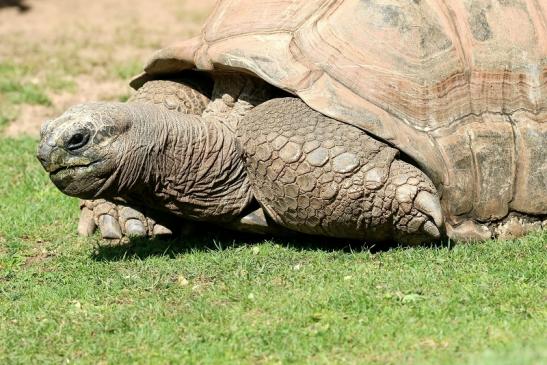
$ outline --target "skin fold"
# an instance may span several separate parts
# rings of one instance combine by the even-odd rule
[[[185,104],[184,95],[167,103],[148,88],[146,92],[156,97],[156,103],[142,96],[125,103],[92,103],[75,106],[56,119],[43,125],[38,157],[54,184],[67,195],[93,200],[82,203],[82,218],[98,217],[94,223],[112,230],[112,236],[132,233],[146,235],[169,231],[145,212],[154,211],[184,221],[204,221],[238,230],[262,233],[275,233],[285,230],[309,234],[365,240],[372,242],[391,241],[410,244],[438,240],[443,230],[443,217],[435,188],[426,175],[417,168],[399,159],[397,150],[371,137],[361,130],[326,117],[310,108],[297,98],[274,98],[263,103],[264,96],[256,98],[258,86],[243,80],[242,87],[231,87],[229,93],[216,90],[202,116],[197,115],[205,102],[198,97]],[[179,108],[177,100],[190,107],[195,114]],[[93,231],[83,224],[80,231]]]

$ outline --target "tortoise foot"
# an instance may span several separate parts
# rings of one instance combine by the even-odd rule
[[[514,239],[539,230],[547,228],[547,221],[537,217],[515,214],[513,213],[501,221],[489,224],[489,225],[479,223],[472,220],[468,220],[458,225],[453,225],[447,224],[447,234],[450,239],[457,242],[476,242],[483,241],[495,238],[505,240]]]
[[[82,236],[91,236],[98,227],[100,231],[102,238],[112,240],[119,240],[125,237],[168,237],[174,234],[169,224],[159,224],[155,219],[135,208],[126,205],[113,203],[102,199],[96,200],[82,200],[80,206],[81,211],[78,229],[78,234]]]

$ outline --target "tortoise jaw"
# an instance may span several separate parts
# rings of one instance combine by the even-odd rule
[[[47,168],[46,170],[50,175],[51,176],[55,176],[60,174],[64,172],[68,172],[74,170],[82,170],[90,167],[94,165],[100,161],[93,161],[95,162],[91,162],[82,164],[75,164],[60,166],[50,166],[49,171]]]
[[[58,165],[49,171],[49,175],[50,179],[57,188],[67,195],[86,199],[87,198],[94,197],[104,182],[105,179],[101,177],[101,168],[104,164],[104,161],[98,160],[96,161],[90,161],[89,163],[81,164]]]
[[[48,171],[50,179],[60,190],[66,193],[67,187],[74,184],[79,185],[79,184],[86,185],[85,181],[86,181],[95,174],[96,167],[101,161],[90,161],[85,163],[80,162],[55,165],[52,165]]]

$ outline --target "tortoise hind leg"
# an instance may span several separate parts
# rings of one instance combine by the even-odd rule
[[[311,109],[299,99],[292,98],[272,99],[256,107],[241,121],[238,130],[254,195],[267,213],[277,224],[298,232],[344,238],[363,239],[373,241],[393,241],[410,244],[437,240],[444,229],[440,203],[434,186],[426,175],[417,168],[397,158],[398,152],[386,144],[376,140],[357,128],[329,118]]]
[[[508,216],[501,220],[487,224],[478,222],[471,219],[466,220],[455,227],[447,223],[447,233],[451,240],[458,242],[476,242],[488,240],[494,238],[503,240],[508,239],[513,239],[547,228],[547,219],[543,216],[524,215],[524,214],[512,212]]]
[[[495,237],[499,239],[513,239],[547,228],[547,220],[545,216],[541,217],[528,216],[520,214],[511,214],[500,222],[494,224],[493,231]]]

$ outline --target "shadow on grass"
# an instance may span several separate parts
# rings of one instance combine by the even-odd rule
[[[177,236],[169,239],[151,238],[141,238],[137,237],[131,238],[125,243],[111,243],[104,241],[99,245],[93,255],[94,259],[100,261],[117,261],[131,258],[142,259],[155,256],[161,256],[173,258],[181,254],[203,251],[220,251],[233,248],[260,243],[264,241],[263,237],[240,235],[230,237],[230,233],[221,232],[217,233],[209,232],[199,236],[195,234],[187,236]]]
[[[145,238],[130,238],[129,242],[121,244],[110,244],[104,241],[98,246],[93,254],[93,259],[100,261],[121,261],[129,259],[144,259],[157,256],[174,258],[178,255],[195,252],[220,251],[255,245],[267,242],[273,242],[293,250],[320,251],[331,252],[336,251],[350,253],[367,251],[373,254],[390,250],[396,248],[412,249],[412,245],[405,247],[394,243],[390,244],[370,245],[362,242],[324,237],[304,235],[297,235],[289,237],[272,237],[235,232],[216,228],[212,231],[204,228],[201,235],[195,234],[187,236],[178,236],[171,239]],[[423,245],[420,247],[441,248],[450,247],[444,241],[436,244]]]
[[[0,10],[4,8],[14,7],[18,9],[20,13],[21,12],[28,12],[31,8],[27,3],[26,5],[26,0],[0,0]]]

